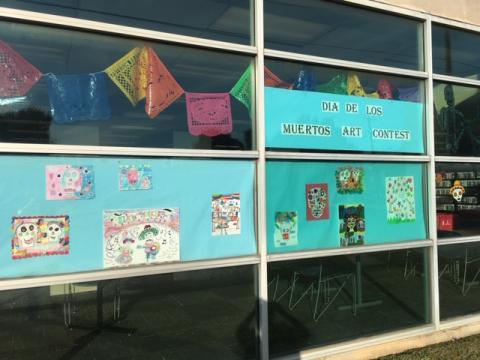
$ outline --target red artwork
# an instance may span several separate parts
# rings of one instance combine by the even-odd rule
[[[328,184],[324,183],[320,184],[307,184],[306,186],[307,220],[310,221],[318,220],[329,219],[329,209],[328,188]]]

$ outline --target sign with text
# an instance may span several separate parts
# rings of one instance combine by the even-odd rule
[[[424,153],[423,118],[423,104],[411,102],[360,97],[265,87],[266,147],[273,148],[315,149],[365,151],[416,153]]]

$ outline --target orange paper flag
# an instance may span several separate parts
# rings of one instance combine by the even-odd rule
[[[289,84],[285,82],[282,80],[269,69],[265,66],[264,69],[264,86],[273,87],[278,87],[282,88],[291,89],[293,88],[293,84]]]
[[[154,118],[182,95],[184,91],[154,51],[154,50],[148,47],[148,70],[147,75],[148,81],[145,110],[150,118]]]

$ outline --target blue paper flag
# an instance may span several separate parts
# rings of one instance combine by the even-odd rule
[[[76,121],[89,120],[100,120],[110,118],[111,112],[106,89],[106,75],[102,71],[97,73],[73,75],[62,75],[46,74],[51,110],[54,122],[61,124],[66,123],[72,123]]]

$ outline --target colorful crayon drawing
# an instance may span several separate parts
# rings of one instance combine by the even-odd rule
[[[95,197],[94,178],[93,166],[55,165],[46,165],[46,196],[47,200],[75,200],[92,199]]]
[[[307,217],[307,221],[329,219],[329,203],[328,188],[328,184],[323,183],[321,184],[307,184],[306,187]]]
[[[241,218],[240,193],[233,193],[235,194],[221,195],[212,195],[212,201],[211,205],[212,215],[212,236],[231,235],[241,235]]]
[[[365,207],[361,204],[356,205],[339,205],[339,211],[340,229],[339,227],[340,243],[341,246],[348,246],[361,245],[365,244]]]
[[[152,185],[152,170],[150,165],[119,165],[119,191],[143,190],[151,189]]]
[[[296,211],[288,211],[286,212],[276,212],[275,216],[275,220],[274,241],[275,247],[279,247],[290,246],[298,245],[298,217]]]
[[[341,194],[354,193],[363,193],[363,182],[364,172],[363,168],[359,167],[343,167],[336,170],[336,180],[337,192]]]
[[[399,176],[397,177],[386,177],[386,190],[387,212],[387,221],[390,223],[412,222],[416,220],[414,186],[414,180],[413,176]]]
[[[134,265],[180,261],[180,243],[179,208],[172,209],[165,208],[161,209],[125,210],[105,210],[103,215],[104,235],[104,268]]]
[[[69,254],[69,232],[70,228],[69,221],[69,216],[63,215],[61,216],[40,216],[18,217],[12,217],[12,230],[13,234],[12,243],[12,258],[15,260],[41,256],[54,255],[64,255]]]

